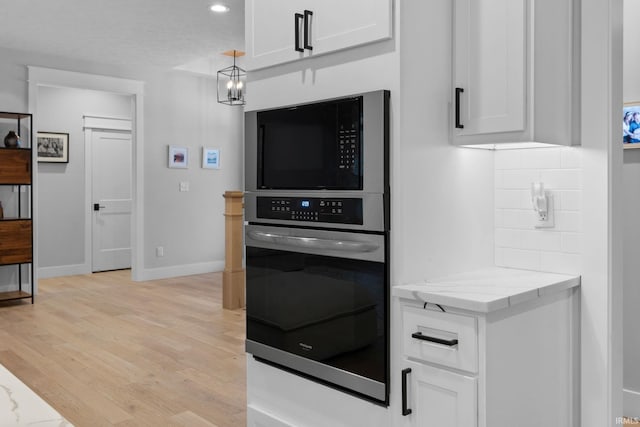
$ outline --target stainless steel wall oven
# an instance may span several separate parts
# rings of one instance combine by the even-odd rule
[[[247,272],[247,352],[259,360],[368,399],[388,405],[389,363],[389,187],[388,150],[389,128],[389,91],[378,91],[339,99],[279,109],[246,113],[245,124],[246,217],[245,236]]]

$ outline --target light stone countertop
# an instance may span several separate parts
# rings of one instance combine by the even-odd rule
[[[59,427],[74,427],[70,423],[63,418],[60,414],[4,367],[0,364],[0,427],[16,426]]]
[[[473,311],[486,313],[506,308],[541,296],[575,287],[580,285],[580,276],[576,276],[506,268],[496,267],[431,279],[421,283],[395,286],[392,291],[394,296]]]

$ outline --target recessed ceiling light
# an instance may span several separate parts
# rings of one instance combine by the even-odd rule
[[[215,4],[210,7],[211,12],[212,11],[218,13],[224,13],[229,11],[229,7],[226,6],[222,4]]]

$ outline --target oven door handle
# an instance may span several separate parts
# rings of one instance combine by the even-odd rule
[[[372,252],[379,249],[379,245],[374,243],[343,240],[334,240],[306,237],[283,235],[265,232],[254,231],[250,231],[246,234],[253,240],[272,243],[290,247],[339,251],[344,252],[359,252],[361,253]]]

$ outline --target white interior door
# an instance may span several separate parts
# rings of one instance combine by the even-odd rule
[[[92,272],[131,268],[131,220],[132,198],[132,141],[130,132],[109,132],[93,131],[91,139],[92,165],[92,190],[93,212],[92,241]]]

